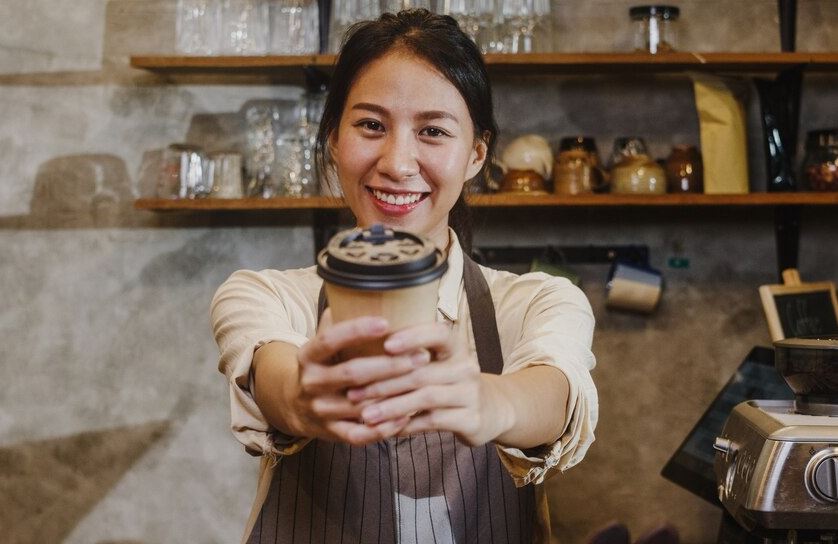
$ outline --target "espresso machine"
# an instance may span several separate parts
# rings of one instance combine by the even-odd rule
[[[745,536],[736,540],[747,543],[838,544],[838,335],[815,338],[789,338],[774,343],[775,367],[794,392],[794,400],[748,400],[735,406],[714,444],[715,454],[714,469],[719,500]]]

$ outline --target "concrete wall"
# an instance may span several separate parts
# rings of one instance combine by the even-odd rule
[[[35,1],[0,6],[0,286],[0,322],[0,524],[4,541],[90,543],[233,542],[238,538],[254,491],[256,464],[228,434],[227,394],[208,325],[208,303],[216,287],[236,268],[295,267],[312,262],[311,218],[305,213],[234,215],[147,213],[131,209],[133,198],[145,191],[160,149],[177,140],[219,148],[241,146],[241,108],[253,99],[293,100],[300,87],[272,85],[263,77],[158,76],[127,68],[128,54],[173,51],[173,2],[158,0]],[[556,533],[566,542],[582,542],[591,531],[613,518],[628,523],[635,537],[661,520],[675,523],[686,542],[713,542],[720,512],[658,476],[660,468],[752,345],[769,342],[755,288],[776,278],[771,210],[550,210],[478,213],[477,244],[648,244],[668,283],[661,311],[648,319],[604,310],[604,266],[578,266],[598,319],[596,380],[602,397],[598,439],[583,465],[549,482]],[[498,115],[505,138],[536,130],[556,143],[563,134],[594,134],[604,155],[617,134],[643,134],[656,154],[665,155],[673,142],[699,140],[688,83],[678,79],[507,77],[497,81]],[[778,51],[774,0],[698,1],[682,1],[683,50]],[[567,51],[609,50],[627,43],[627,1],[560,1],[554,19],[556,48]],[[838,280],[834,209],[805,209],[800,267],[804,278]],[[838,2],[801,0],[799,50],[837,50],[838,42],[826,22],[838,18]],[[834,77],[809,79],[804,100],[803,129],[838,125]],[[761,143],[753,135],[750,143],[755,189],[762,189]],[[666,268],[670,255],[690,258],[688,269]],[[751,134],[758,134],[755,104],[749,105]]]

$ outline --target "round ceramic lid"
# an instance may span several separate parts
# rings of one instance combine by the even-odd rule
[[[333,237],[325,249],[320,252],[317,261],[317,273],[328,282],[346,287],[365,290],[382,290],[402,288],[424,284],[442,276],[447,269],[447,261],[441,251],[428,239],[412,233],[387,228],[378,223],[366,229],[358,228],[340,232]]]

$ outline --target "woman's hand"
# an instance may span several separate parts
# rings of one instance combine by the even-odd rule
[[[436,430],[450,431],[466,444],[473,446],[493,440],[514,425],[514,412],[496,386],[497,376],[481,373],[478,362],[463,341],[458,342],[447,325],[439,323],[411,327],[395,333],[384,342],[385,349],[396,358],[422,350],[427,350],[434,354],[434,362],[401,375],[372,382],[365,386],[349,389],[347,398],[362,407],[361,416],[367,424],[376,426],[393,422],[403,422],[408,416],[411,420],[398,431],[400,435]]]
[[[365,403],[349,400],[345,391],[378,382],[397,379],[427,364],[430,358],[427,351],[407,348],[396,354],[357,358],[339,362],[339,352],[362,343],[382,338],[388,334],[388,323],[382,318],[364,317],[333,324],[329,310],[322,316],[316,336],[301,347],[297,353],[299,365],[297,385],[293,403],[298,434],[358,445],[375,442],[397,434],[408,424],[409,418],[405,413],[391,418],[379,418],[367,424],[361,421]]]

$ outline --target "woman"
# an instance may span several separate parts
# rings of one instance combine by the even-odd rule
[[[517,275],[476,266],[461,248],[468,235],[449,228],[463,204],[465,182],[487,172],[497,131],[487,75],[479,51],[452,19],[420,10],[385,16],[352,28],[337,62],[318,137],[360,227],[378,223],[423,234],[448,254],[449,270],[440,282],[437,323],[392,332],[382,318],[368,317],[332,324],[328,310],[321,314],[317,305],[322,283],[312,268],[282,271],[238,271],[220,287],[213,301],[213,327],[221,352],[220,367],[230,382],[234,432],[250,453],[263,456],[259,491],[245,534],[245,542],[549,542],[549,523],[542,483],[548,475],[578,463],[590,445],[597,416],[597,397],[589,372],[595,363],[590,348],[594,318],[583,294],[565,280],[538,274]],[[386,356],[339,360],[340,349],[375,338],[385,338]]]

